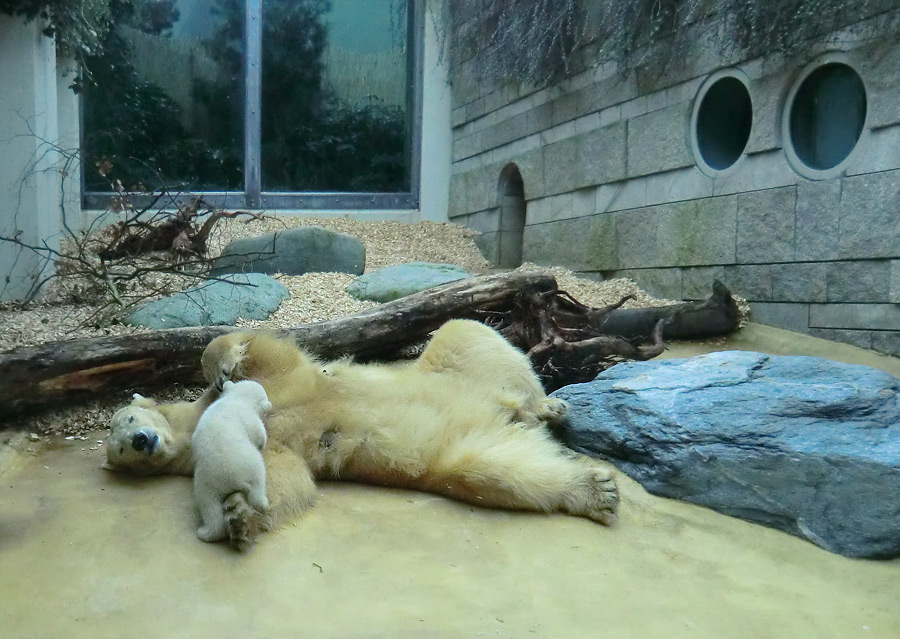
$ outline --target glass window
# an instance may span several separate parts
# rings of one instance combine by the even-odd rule
[[[243,11],[242,3],[211,0],[139,0],[129,3],[112,3],[115,27],[106,39],[106,54],[88,60],[87,67],[90,77],[83,101],[84,122],[85,188],[89,191],[108,191],[118,185],[128,190],[166,189],[172,192],[243,190],[244,153],[243,148],[243,65],[244,45],[241,24],[233,25],[233,13]]]
[[[83,99],[86,206],[103,206],[111,189],[166,189],[172,193],[204,192],[206,200],[224,206],[320,208],[325,207],[366,208],[415,206],[418,194],[411,168],[417,164],[419,132],[414,124],[419,110],[416,23],[420,0],[135,0],[129,3],[113,3],[118,13],[105,50],[120,53],[92,58],[87,65],[92,78]]]

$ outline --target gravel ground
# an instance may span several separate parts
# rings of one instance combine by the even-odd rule
[[[457,225],[422,222],[413,225],[397,222],[364,222],[343,218],[305,218],[280,216],[276,218],[221,220],[210,239],[210,255],[216,256],[229,241],[291,227],[315,224],[357,237],[364,243],[367,255],[366,273],[404,262],[421,261],[456,264],[474,274],[484,274],[489,267],[472,240],[473,232]],[[145,330],[115,322],[97,322],[98,307],[84,301],[73,303],[72,298],[90,299],[92,295],[77,283],[61,281],[58,277],[47,293],[45,301],[23,309],[7,304],[0,308],[0,351],[27,345],[62,339],[133,333]],[[300,276],[276,276],[292,294],[269,320],[240,322],[241,327],[284,327],[336,318],[374,307],[377,303],[358,301],[344,291],[354,278],[348,274],[317,273]],[[86,449],[102,445],[92,432],[105,427],[111,414],[124,400],[118,397],[104,399],[83,407],[47,412],[23,425],[27,431],[39,435],[59,435],[84,441]],[[518,270],[548,270],[556,277],[560,287],[585,304],[596,307],[612,304],[628,293],[637,297],[625,307],[642,307],[676,303],[651,297],[630,280],[618,279],[599,282],[577,277],[568,270],[525,264]],[[158,276],[147,285],[163,291],[178,290],[192,284],[188,278]],[[175,388],[165,399],[191,397],[197,390]],[[129,295],[146,295],[148,291],[135,288]]]

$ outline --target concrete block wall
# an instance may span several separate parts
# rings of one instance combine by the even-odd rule
[[[450,219],[485,233],[497,233],[500,173],[513,164],[521,173],[527,207],[523,241],[523,260],[546,265],[559,265],[600,278],[628,276],[655,294],[678,300],[706,297],[715,278],[751,302],[752,320],[900,355],[900,40],[890,30],[898,15],[884,14],[823,37],[792,60],[777,56],[748,60],[717,58],[704,49],[673,72],[651,79],[621,75],[614,64],[586,64],[584,69],[559,84],[537,90],[528,87],[496,88],[479,79],[465,77],[471,67],[462,61],[452,71],[454,97]],[[867,116],[859,142],[841,171],[828,179],[808,179],[791,167],[782,138],[782,119],[788,93],[804,66],[833,52],[860,75],[866,88]],[[746,79],[753,107],[753,120],[745,152],[732,169],[713,176],[699,168],[691,147],[691,118],[698,91],[711,74],[724,68],[736,69]],[[699,25],[699,30],[715,31],[715,25]]]

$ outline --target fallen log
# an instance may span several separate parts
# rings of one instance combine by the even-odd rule
[[[199,361],[204,347],[215,337],[238,329],[231,327],[202,327],[167,330],[123,336],[67,340],[24,347],[0,353],[0,421],[40,408],[125,391],[148,391],[175,384],[201,384]],[[423,340],[429,333],[451,318],[478,318],[484,310],[510,307],[519,294],[556,289],[556,281],[551,275],[538,273],[510,273],[472,278],[414,294],[355,315],[279,331],[283,335],[291,335],[308,350],[323,358],[335,358],[350,354],[361,359],[390,358],[399,350]]]
[[[664,351],[664,335],[669,327],[694,310],[713,314],[707,319],[715,331],[705,335],[720,334],[724,326],[737,327],[737,316],[726,303],[695,304],[633,310],[630,321],[608,321],[625,300],[599,310],[585,306],[557,288],[556,279],[546,273],[508,273],[467,279],[417,293],[348,317],[275,331],[280,335],[291,336],[309,351],[327,360],[349,355],[359,360],[388,360],[406,357],[427,335],[448,320],[458,318],[476,319],[494,326],[513,343],[529,355],[548,391],[570,383],[590,380],[608,366],[626,359],[646,360]],[[204,327],[158,331],[133,335],[69,340],[19,348],[0,354],[0,421],[43,408],[128,391],[148,392],[176,384],[201,385],[199,361],[204,347],[215,337],[238,329],[231,327]],[[625,339],[608,333],[609,325],[629,336]],[[650,337],[650,345],[640,343]]]

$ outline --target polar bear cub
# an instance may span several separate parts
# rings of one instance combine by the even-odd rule
[[[202,523],[196,534],[202,541],[213,542],[225,539],[228,535],[223,502],[228,495],[237,492],[246,494],[248,503],[263,514],[268,509],[264,460],[261,453],[267,439],[262,419],[272,406],[263,387],[255,381],[225,382],[221,396],[203,412],[192,438],[192,452],[194,459],[194,492]]]

